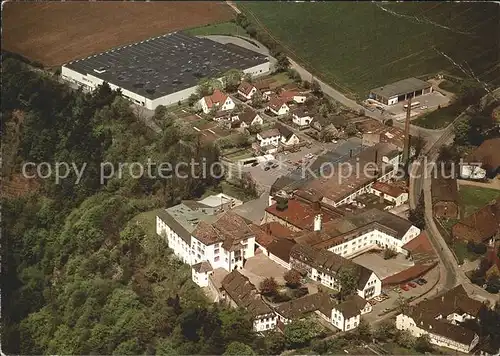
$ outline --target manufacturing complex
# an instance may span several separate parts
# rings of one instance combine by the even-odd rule
[[[160,105],[170,105],[186,99],[192,94],[196,92],[197,85],[202,78],[221,78],[225,72],[231,69],[238,69],[253,75],[261,75],[270,71],[269,57],[233,44],[223,44],[204,38],[193,37],[183,33],[175,32],[117,48],[82,59],[73,61],[62,66],[61,76],[65,80],[76,84],[87,90],[92,90],[104,82],[108,83],[112,89],[120,89],[123,96],[137,104],[153,110]]]

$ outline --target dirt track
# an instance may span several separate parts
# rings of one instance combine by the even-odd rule
[[[227,21],[234,17],[234,12],[228,5],[222,2],[99,2],[9,2],[3,4],[3,48],[8,51],[20,54],[29,59],[39,62],[48,67],[55,66],[118,46],[134,42],[173,31]]]

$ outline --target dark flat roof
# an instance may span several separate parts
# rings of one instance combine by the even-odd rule
[[[408,78],[377,88],[371,90],[371,93],[384,97],[389,98],[400,95],[431,87],[431,84],[425,81],[411,77],[413,78]]]
[[[204,38],[193,37],[183,33],[175,32],[114,49],[79,60],[72,61],[64,66],[81,73],[88,73],[103,80],[150,99],[154,99],[195,86],[202,77],[220,78],[228,69],[247,69],[268,61],[267,56],[233,44],[223,44]],[[106,69],[104,73],[98,73],[94,70]]]

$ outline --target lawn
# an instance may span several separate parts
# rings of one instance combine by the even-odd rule
[[[247,35],[245,30],[239,26],[232,22],[225,22],[223,23],[215,24],[198,27],[190,29],[183,31],[194,36],[220,35],[225,35],[240,36]]]
[[[443,71],[462,77],[464,76],[441,52],[463,65],[467,62],[481,79],[499,84],[498,49],[492,34],[497,33],[499,20],[498,5],[486,3],[402,2],[395,3],[303,2],[238,2],[238,6],[248,17],[280,42],[291,56],[324,80],[352,97],[366,97],[370,89],[411,76],[423,77]]]
[[[162,209],[155,209],[153,210],[141,213],[132,218],[131,221],[137,223],[137,224],[142,226],[148,236],[154,236],[156,233],[156,216],[157,212]]]
[[[446,107],[441,108],[424,115],[414,120],[412,120],[412,124],[422,127],[432,129],[436,129],[443,128],[449,125],[458,116],[467,108],[463,104],[456,102]]]
[[[460,186],[459,194],[462,213],[462,216],[467,216],[473,213],[487,204],[491,201],[500,197],[500,191],[498,190],[468,186]]]
[[[467,243],[460,241],[454,241],[451,247],[457,258],[459,264],[463,264],[466,259],[469,261],[474,261],[482,256],[482,255],[474,253],[467,248]]]

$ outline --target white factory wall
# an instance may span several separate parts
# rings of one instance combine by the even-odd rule
[[[165,96],[154,99],[149,99],[145,97],[108,82],[111,89],[121,89],[122,95],[139,105],[146,107],[147,109],[154,110],[157,106],[162,105],[166,106],[174,104],[180,101],[187,100],[191,94],[195,93],[197,86],[194,86]],[[61,73],[61,78],[67,81],[84,87],[85,90],[93,90],[104,82],[102,79],[96,77],[89,73],[83,74],[72,69],[62,66]],[[243,73],[250,73],[254,76],[259,76],[265,74],[270,71],[270,62],[266,62],[261,64],[244,70]]]

